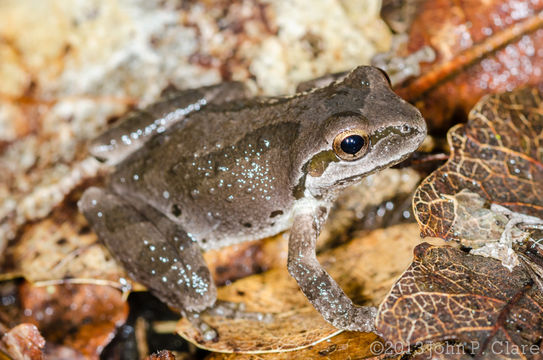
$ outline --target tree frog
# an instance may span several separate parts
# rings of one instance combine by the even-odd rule
[[[225,84],[168,95],[164,100],[137,113],[100,137],[91,147],[92,152],[101,159],[116,165],[105,188],[92,187],[86,190],[79,204],[81,210],[101,239],[132,276],[147,287],[164,302],[182,312],[200,326],[205,338],[212,339],[216,334],[198,321],[198,314],[216,305],[216,289],[201,251],[271,236],[289,229],[288,270],[308,299],[327,321],[341,329],[372,332],[376,308],[355,305],[319,263],[315,255],[316,240],[335,198],[341,190],[371,173],[400,162],[419,147],[426,134],[426,125],[419,111],[393,92],[385,74],[375,67],[360,66],[330,84],[288,97],[248,98],[241,84]]]

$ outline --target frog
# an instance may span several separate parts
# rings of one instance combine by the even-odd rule
[[[218,334],[201,320],[200,314],[218,307],[217,290],[202,252],[271,236],[289,230],[287,269],[307,299],[326,321],[339,329],[367,332],[374,331],[375,307],[354,304],[318,261],[315,248],[318,236],[334,202],[342,190],[375,172],[403,161],[419,147],[426,135],[426,123],[418,110],[393,92],[385,72],[375,67],[360,66],[341,76],[290,96],[266,97],[251,97],[240,83],[221,84],[201,89],[186,90],[166,96],[163,100],[129,116],[119,125],[100,136],[89,148],[94,155],[114,168],[103,187],[90,187],[82,195],[79,208],[101,240],[132,277],[144,285],[163,302],[179,311],[197,326],[207,340],[217,339]]]

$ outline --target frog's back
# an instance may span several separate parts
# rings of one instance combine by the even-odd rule
[[[299,126],[296,121],[288,121],[285,116],[287,103],[279,100],[272,104],[259,102],[231,104],[229,108],[220,107],[207,109],[188,118],[186,122],[155,138],[146,146],[120,164],[111,179],[111,186],[116,192],[128,197],[151,205],[180,225],[206,248],[215,248],[275,234],[290,227],[290,209],[294,200],[291,188],[291,145],[296,138]],[[261,106],[267,106],[266,111],[262,111]]]

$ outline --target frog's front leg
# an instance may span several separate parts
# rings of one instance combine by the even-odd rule
[[[172,222],[162,214],[147,204],[139,202],[134,199],[127,200],[108,190],[99,188],[88,188],[79,203],[80,209],[115,258],[121,262],[129,274],[147,287],[159,298],[168,305],[181,310],[200,330],[206,339],[216,338],[216,332],[200,320],[197,314],[214,305],[217,292],[209,270],[203,258],[199,245],[178,225]]]
[[[374,323],[377,311],[375,307],[365,307],[355,305],[326,271],[318,261],[315,252],[320,223],[317,214],[311,213],[302,213],[295,216],[289,239],[288,262],[288,271],[296,280],[303,293],[324,318],[337,328],[354,331],[362,331],[367,332],[374,331]]]

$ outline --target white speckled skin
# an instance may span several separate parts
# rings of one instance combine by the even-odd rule
[[[298,282],[303,292],[326,320],[343,329],[368,331],[373,328],[374,309],[354,305],[320,265],[315,256],[315,244],[319,231],[338,192],[368,174],[401,161],[418,147],[426,133],[426,126],[419,112],[392,92],[383,72],[373,67],[358,67],[343,79],[328,86],[286,98],[237,100],[217,105],[209,104],[201,110],[185,116],[168,130],[151,138],[144,146],[119,164],[106,189],[91,188],[84,195],[80,204],[81,209],[100,237],[134,277],[147,286],[165,302],[186,312],[198,312],[214,304],[216,291],[199,249],[210,249],[273,235],[292,226],[289,248],[289,271]],[[368,150],[359,160],[343,161],[333,153],[332,144],[337,135],[351,129],[359,129],[368,135]],[[181,102],[176,108],[188,106]]]

